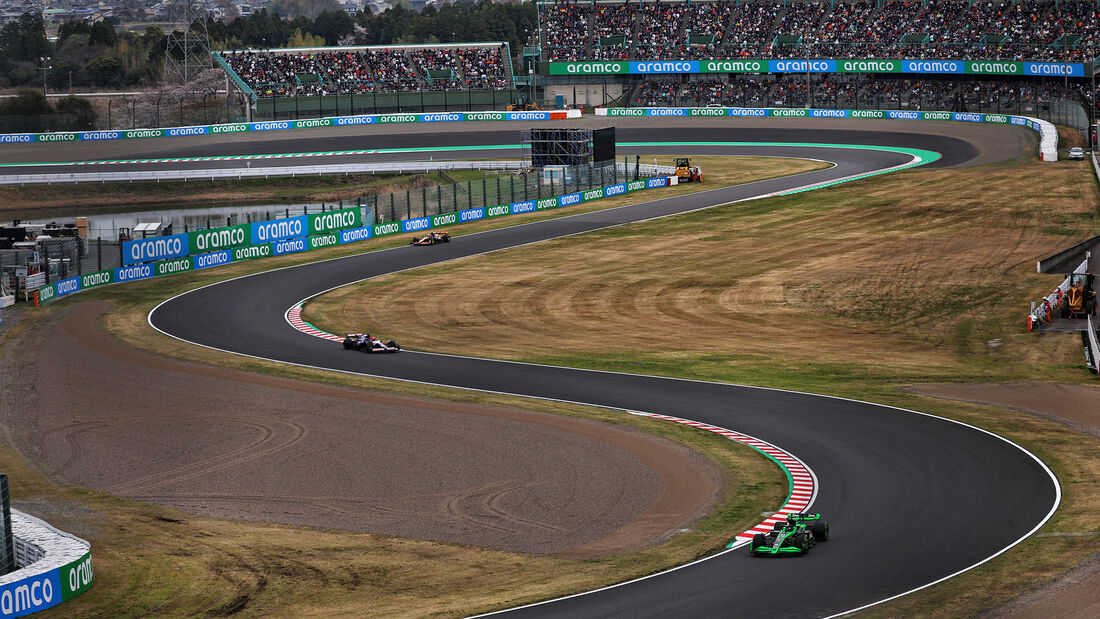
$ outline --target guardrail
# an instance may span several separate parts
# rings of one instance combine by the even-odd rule
[[[1100,342],[1097,337],[1097,333],[1094,327],[1091,316],[1087,316],[1087,321],[1086,330],[1082,332],[1082,337],[1087,367],[1091,373],[1096,374],[1100,377]]]
[[[93,582],[93,573],[90,543],[60,530],[39,519],[12,509],[11,515],[17,570],[0,577],[0,617],[13,617],[25,615],[55,606],[87,590]]]
[[[0,176],[0,185],[129,182],[149,182],[228,179],[363,174],[389,174],[422,173],[443,170],[518,170],[527,167],[520,161],[414,161],[410,162],[392,162],[312,165],[306,166],[276,166],[190,169],[186,170],[131,171],[111,172],[81,172]],[[645,175],[674,174],[675,167],[639,164],[639,173]]]
[[[699,108],[695,107],[667,108],[597,108],[596,114],[602,116],[669,117],[740,117],[829,118],[889,119],[904,120],[931,120],[1004,124],[1027,127],[1040,133],[1039,158],[1044,161],[1057,161],[1058,132],[1053,124],[1041,119],[1016,115],[938,111],[902,111],[789,108],[743,108],[731,107]]]
[[[270,121],[185,127],[73,132],[0,134],[0,144],[15,144],[49,142],[100,141],[170,137],[186,137],[200,135],[284,130],[334,126],[354,126],[380,124],[393,124],[480,121],[536,121],[561,120],[580,117],[580,110],[561,110],[512,112],[491,110],[478,112],[417,113],[403,114],[382,114],[343,116],[291,121]]]
[[[1070,247],[1037,262],[1037,273],[1057,272],[1055,266],[1071,259],[1074,254],[1078,254],[1100,240],[1100,235],[1097,235],[1076,244]]]
[[[1097,154],[1094,150],[1091,154],[1091,157],[1095,175],[1096,175],[1097,181],[1100,182],[1100,162],[1098,162]]]

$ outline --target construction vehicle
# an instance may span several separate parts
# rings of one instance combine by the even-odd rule
[[[507,106],[506,111],[538,111],[539,109],[538,105],[531,103],[515,103]]]
[[[1093,273],[1074,273],[1068,276],[1070,285],[1062,296],[1060,302],[1060,312],[1062,318],[1076,318],[1088,315],[1096,316],[1097,299]]]
[[[702,174],[700,168],[691,166],[689,157],[678,157],[676,160],[676,167],[675,174],[678,179],[678,183],[695,182],[702,182]]]

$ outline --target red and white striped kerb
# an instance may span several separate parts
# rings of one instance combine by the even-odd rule
[[[317,329],[301,318],[302,305],[299,304],[289,309],[286,313],[286,320],[297,330],[310,335],[331,341],[343,341],[343,337],[336,335]]]
[[[735,536],[739,540],[751,540],[756,533],[765,533],[772,530],[774,523],[785,520],[788,513],[799,513],[807,509],[812,502],[816,492],[816,479],[808,467],[793,455],[759,439],[723,428],[695,421],[669,416],[643,412],[631,411],[636,415],[670,421],[717,433],[727,438],[749,446],[773,458],[790,478],[790,492],[786,502],[771,516],[752,528]]]

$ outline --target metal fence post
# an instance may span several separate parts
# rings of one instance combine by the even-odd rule
[[[97,239],[97,271],[103,270],[102,263],[102,238],[100,235]]]

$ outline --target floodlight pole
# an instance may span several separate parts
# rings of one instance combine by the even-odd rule
[[[46,97],[46,90],[47,86],[46,82],[48,69],[52,68],[52,66],[47,66],[47,63],[53,58],[49,56],[39,57],[42,64],[41,71],[42,69],[42,88],[43,96]]]

